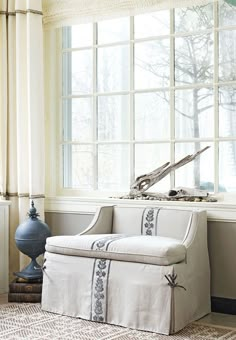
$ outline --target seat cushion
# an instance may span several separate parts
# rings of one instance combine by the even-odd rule
[[[46,248],[46,252],[56,253],[66,255],[98,258],[111,259],[119,261],[135,262],[159,265],[170,265],[185,260],[186,254],[186,247],[178,240],[170,238],[158,236],[144,236],[117,234],[95,234],[91,235],[61,236],[51,237],[47,239]]]

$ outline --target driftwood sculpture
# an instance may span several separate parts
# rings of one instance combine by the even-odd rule
[[[129,194],[119,198],[138,199],[174,200],[195,201],[216,201],[215,197],[211,199],[206,191],[194,189],[182,188],[175,190],[170,190],[168,194],[154,193],[146,192],[147,190],[166,176],[172,171],[173,171],[192,161],[209,148],[208,146],[191,155],[188,155],[179,161],[173,164],[171,164],[168,162],[156,169],[151,172],[137,177],[133,184],[131,185]]]

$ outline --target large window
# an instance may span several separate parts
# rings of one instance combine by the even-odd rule
[[[198,7],[162,11],[148,14],[62,28],[62,128],[60,149],[63,166],[63,187],[84,191],[128,191],[131,183],[136,177],[152,170],[169,161],[173,162],[208,145],[209,149],[193,162],[179,169],[158,183],[151,191],[166,191],[176,186],[197,187],[213,192],[224,191],[236,191],[236,7],[223,1]]]

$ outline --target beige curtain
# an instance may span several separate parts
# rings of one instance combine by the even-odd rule
[[[10,236],[10,249],[9,272],[10,276],[28,263],[28,258],[19,253],[14,240],[15,231],[19,223],[26,219],[32,198],[42,219],[44,211],[44,114],[43,91],[43,41],[41,0],[0,0],[0,7],[0,193],[1,199],[11,199],[9,232]]]
[[[154,11],[180,7],[188,7],[205,4],[210,2],[214,2],[219,0],[85,0],[43,0],[43,20],[45,29],[55,28],[57,27],[81,23],[87,22],[91,22],[123,16],[127,16]]]

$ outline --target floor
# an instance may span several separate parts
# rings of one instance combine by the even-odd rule
[[[206,316],[198,321],[198,322],[203,323],[221,326],[227,327],[231,327],[236,329],[236,315],[230,315],[218,313],[211,313]],[[7,296],[7,294],[0,294],[0,305],[8,303]]]
[[[222,326],[227,327],[235,328],[236,330],[236,315],[232,315],[217,313],[211,313],[199,320],[197,322],[209,324]]]

